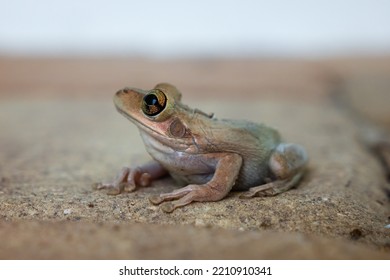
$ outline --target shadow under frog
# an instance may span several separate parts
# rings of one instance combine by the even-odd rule
[[[114,102],[118,111],[138,127],[146,148],[154,161],[134,168],[124,167],[112,182],[95,184],[96,189],[109,189],[108,194],[118,194],[122,192],[130,192],[139,187],[146,187],[154,180],[169,175],[186,186],[171,192],[150,197],[150,202],[156,205],[162,204],[161,209],[165,212],[169,212],[193,202],[219,201],[228,195],[231,190],[242,191],[241,198],[249,198],[257,196],[272,196],[287,191],[296,185],[300,180],[307,162],[307,155],[303,147],[295,144],[282,143],[280,135],[276,130],[261,124],[251,122],[225,119],[218,119],[197,109],[193,109],[181,103],[181,94],[173,85],[162,83],[149,91],[133,88],[125,88],[117,92],[114,97]]]

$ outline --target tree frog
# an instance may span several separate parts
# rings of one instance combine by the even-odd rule
[[[194,202],[205,202],[218,201],[227,196],[230,191],[246,191],[241,194],[240,198],[249,198],[257,196],[272,196],[289,190],[299,182],[304,172],[308,159],[305,149],[299,145],[287,143],[283,143],[279,134],[276,130],[265,125],[241,120],[219,119],[211,114],[207,114],[199,110],[188,107],[181,102],[181,93],[175,86],[165,83],[160,83],[151,90],[143,90],[135,88],[125,88],[118,91],[114,96],[114,103],[118,111],[138,127],[147,151],[154,158],[152,162],[134,168],[124,167],[113,182],[95,184],[96,189],[109,189],[108,194],[116,194],[133,191],[137,188],[148,186],[151,182],[164,176],[169,175],[185,186],[172,192],[151,196],[149,201],[156,205],[162,204],[161,209],[165,212],[171,212],[178,208]]]

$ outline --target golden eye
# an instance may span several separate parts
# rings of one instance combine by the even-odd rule
[[[154,89],[144,96],[142,106],[142,110],[145,114],[149,116],[153,116],[157,115],[163,111],[166,105],[166,98],[165,94],[161,91],[157,89]]]

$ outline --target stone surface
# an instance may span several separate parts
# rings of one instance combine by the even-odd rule
[[[242,231],[178,225],[173,226],[144,224],[110,223],[103,224],[87,222],[33,222],[19,221],[10,223],[0,221],[0,238],[9,242],[0,242],[0,258],[15,259],[185,259],[329,259],[390,259],[389,254],[372,250],[368,247],[349,243],[342,240],[332,240],[324,238],[310,237],[297,233],[289,233],[262,231]]]
[[[177,187],[171,179],[167,178],[134,193],[111,196],[91,188],[93,182],[110,179],[125,165],[144,162],[148,160],[136,128],[116,112],[112,104],[112,93],[94,98],[90,93],[82,97],[65,98],[62,94],[48,98],[25,94],[23,99],[3,97],[0,104],[0,258],[66,258],[122,258],[191,259],[195,258],[240,259],[264,258],[281,259],[333,259],[390,258],[390,230],[384,227],[390,223],[389,185],[380,162],[359,140],[359,126],[322,94],[310,97],[302,95],[295,98],[266,98],[262,95],[238,96],[226,93],[223,97],[198,97],[194,94],[184,95],[184,102],[225,118],[242,118],[265,123],[277,128],[287,141],[299,143],[307,148],[310,158],[308,171],[301,184],[295,189],[275,197],[244,200],[238,198],[239,193],[232,193],[223,201],[211,203],[194,203],[167,215],[147,200],[150,195],[170,191]],[[321,91],[332,86],[324,85]]]

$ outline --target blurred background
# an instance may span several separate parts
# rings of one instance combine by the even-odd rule
[[[388,91],[390,72],[390,2],[385,0],[346,0],[252,1],[248,0],[234,1],[188,1],[170,0],[164,1],[88,0],[82,1],[17,0],[13,1],[1,1],[0,18],[0,95],[5,96],[110,96],[118,89],[126,85],[149,89],[159,82],[164,81],[175,84],[189,96],[215,96],[226,94],[233,98],[238,95],[260,95],[271,98],[314,99],[328,94],[337,82],[343,81],[362,91],[362,104],[372,103],[379,98],[367,98],[367,91],[372,96],[374,87],[381,99],[389,96]]]
[[[214,0],[186,1],[175,0],[161,1],[136,1],[116,0],[110,1],[92,0],[78,1],[74,0],[62,1],[37,0],[2,1],[0,16],[0,50],[3,55],[113,55],[123,55],[165,58],[192,57],[245,57],[260,56],[283,57],[324,57],[357,54],[386,54],[390,48],[390,2],[385,0],[346,0],[342,1],[330,0],[311,1],[307,0],[291,1],[280,0],[274,1],[255,1],[251,0],[231,1]]]

